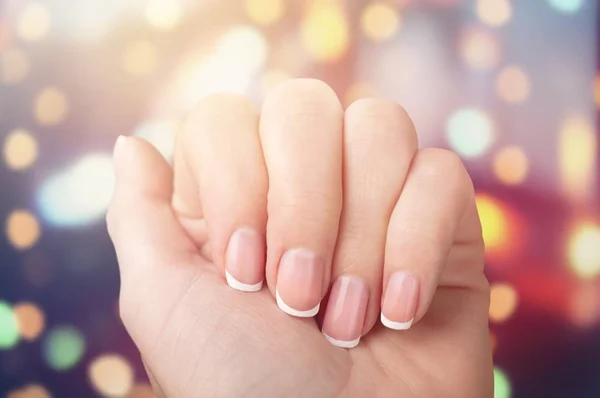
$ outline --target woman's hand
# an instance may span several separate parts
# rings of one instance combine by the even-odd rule
[[[413,124],[401,107],[389,101],[370,99],[359,100],[344,111],[331,88],[316,80],[292,80],[281,85],[268,96],[260,113],[248,98],[226,93],[205,98],[192,112],[177,138],[173,168],[150,144],[135,138],[119,138],[115,148],[116,188],[108,216],[108,227],[117,251],[121,273],[121,313],[125,325],[140,350],[157,394],[172,398],[215,397],[442,397],[479,398],[492,396],[492,364],[488,330],[488,285],[483,273],[483,247],[472,183],[458,156],[442,149],[419,149]]]

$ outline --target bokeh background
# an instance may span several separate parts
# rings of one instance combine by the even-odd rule
[[[380,96],[401,102],[413,117],[423,146],[451,147],[462,156],[474,178],[487,247],[486,270],[493,287],[489,321],[496,364],[496,398],[600,397],[600,217],[598,193],[596,112],[600,102],[600,79],[598,73],[598,2],[594,0],[166,0],[4,0],[0,5],[0,225],[0,395],[12,398],[152,397],[138,354],[119,321],[117,310],[119,284],[116,260],[102,219],[112,191],[111,148],[119,134],[144,136],[170,158],[175,131],[186,112],[204,95],[222,90],[246,93],[259,104],[268,89],[290,77],[316,77],[329,82],[345,105],[362,96]]]

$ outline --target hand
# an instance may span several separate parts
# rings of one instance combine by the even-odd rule
[[[385,100],[367,99],[357,101],[344,112],[333,91],[321,81],[293,80],[280,85],[266,99],[260,115],[249,99],[233,94],[214,95],[201,101],[189,117],[177,138],[173,168],[148,143],[136,138],[120,138],[115,147],[116,187],[107,222],[118,256],[122,281],[120,302],[122,319],[141,353],[157,394],[171,398],[218,397],[442,397],[479,398],[492,396],[492,365],[487,316],[490,292],[483,271],[483,246],[471,180],[457,155],[443,149],[418,149],[415,127],[401,107]]]

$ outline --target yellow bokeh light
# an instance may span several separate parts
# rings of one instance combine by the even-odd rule
[[[33,384],[24,387],[20,389],[12,391],[8,393],[7,398],[51,398],[51,394],[44,387],[40,385]]]
[[[387,4],[381,3],[370,3],[363,11],[361,17],[361,26],[364,33],[367,37],[375,41],[381,41],[391,38],[397,31],[400,23],[400,19],[396,10]]]
[[[593,196],[593,191],[596,175],[596,152],[597,140],[594,127],[593,122],[586,117],[580,116],[574,116],[567,119],[564,123],[559,134],[559,138],[558,143],[560,175],[562,187],[567,196],[573,200],[579,201],[591,200]]]
[[[3,148],[3,154],[6,164],[11,168],[15,170],[22,170],[28,168],[36,161],[38,154],[38,145],[36,139],[28,132],[21,129],[13,131],[6,137]]]
[[[283,0],[245,0],[245,5],[246,11],[250,19],[256,23],[262,25],[268,25],[280,20],[284,13],[285,5]]]
[[[65,94],[59,89],[55,87],[47,87],[40,92],[35,99],[34,112],[35,119],[40,125],[49,126],[54,126],[63,122],[67,115],[69,110],[69,103]]]
[[[26,41],[37,41],[42,39],[49,33],[51,22],[51,17],[44,3],[44,2],[35,1],[27,4],[19,16],[16,23],[16,30],[19,37]]]
[[[21,250],[26,249],[34,245],[40,237],[40,226],[35,216],[30,212],[23,210],[15,210],[9,216],[6,225],[6,234],[9,240],[14,247]]]
[[[498,75],[495,84],[496,92],[500,98],[509,103],[519,103],[524,101],[529,97],[531,89],[529,79],[523,70],[515,66],[509,66],[502,69]]]
[[[126,48],[122,60],[124,70],[128,73],[134,76],[146,76],[151,74],[156,68],[158,61],[158,48],[152,42],[143,40],[130,43]]]
[[[595,103],[598,108],[600,108],[600,74],[598,74],[595,79],[594,86],[594,95]]]
[[[346,53],[349,43],[349,31],[346,18],[340,5],[334,2],[319,2],[311,3],[301,29],[301,37],[303,45],[308,54],[319,61],[326,62],[332,62],[337,60]]]
[[[155,398],[154,392],[153,391],[150,385],[145,383],[139,383],[141,384],[136,384],[131,390],[128,396],[126,397],[131,398]]]
[[[494,159],[494,173],[499,180],[508,185],[516,185],[522,183],[527,177],[529,169],[529,161],[523,150],[515,146],[510,146],[502,149],[497,153]]]
[[[14,306],[13,310],[17,319],[21,336],[25,341],[33,341],[39,337],[44,329],[45,325],[45,318],[43,313],[39,307],[32,303],[21,303]]]
[[[509,236],[509,227],[507,218],[499,203],[491,197],[485,194],[476,194],[476,201],[478,212],[481,222],[483,236],[487,251],[492,251],[500,249],[508,244]]]
[[[161,30],[169,30],[175,28],[180,23],[183,16],[183,9],[179,0],[150,0],[146,8],[146,18],[149,24],[154,27]]]
[[[511,286],[507,284],[495,284],[491,286],[490,295],[490,299],[489,316],[492,321],[500,323],[505,321],[513,315],[518,303],[518,296],[516,290]]]
[[[377,90],[371,84],[364,82],[359,82],[351,85],[346,91],[344,97],[344,103],[346,107],[347,107],[357,100],[362,98],[377,97]]]
[[[97,391],[104,396],[113,397],[119,397],[124,396],[129,393],[132,388],[134,381],[134,373],[132,368],[125,358],[118,355],[107,354],[99,357],[93,360],[88,370],[88,375],[92,384]]]
[[[483,23],[494,27],[498,27],[506,24],[512,18],[512,7],[509,0],[477,0],[476,7],[476,14]]]
[[[500,56],[500,48],[496,38],[489,33],[481,30],[472,29],[466,31],[463,35],[460,44],[460,53],[466,65],[474,69],[488,69],[493,67],[499,62]]]
[[[590,280],[578,285],[571,296],[570,317],[573,323],[578,326],[584,328],[592,327],[597,324],[597,323],[600,318],[600,292],[595,285],[594,280]]]
[[[10,48],[0,52],[0,80],[4,83],[9,85],[13,84],[17,84],[23,81],[28,74],[30,69],[30,62],[26,53],[21,50],[14,48]]]
[[[600,273],[600,226],[592,223],[585,223],[577,227],[569,240],[568,251],[568,255],[571,267],[577,275],[585,279],[597,277]]]

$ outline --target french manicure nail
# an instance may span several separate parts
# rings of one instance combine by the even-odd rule
[[[322,332],[326,339],[333,345],[344,348],[352,348],[358,345],[361,337],[369,298],[369,288],[363,280],[357,277],[349,276],[342,276],[335,281],[331,289],[323,322]]]
[[[263,285],[265,261],[265,248],[264,239],[261,234],[250,228],[238,228],[231,236],[227,247],[225,259],[225,274],[227,282],[234,289],[246,292],[253,292],[260,291]]]
[[[398,330],[406,330],[411,327],[414,319],[417,308],[418,296],[419,290],[418,281],[413,275],[403,272],[395,272],[389,278],[383,301],[381,315],[381,321],[383,325],[391,329]]]
[[[292,316],[301,317],[312,317],[316,315],[319,310],[322,291],[322,284],[324,268],[323,260],[317,255],[310,250],[302,249],[293,249],[286,252],[282,257],[279,265],[276,288],[276,300],[280,309]]]

